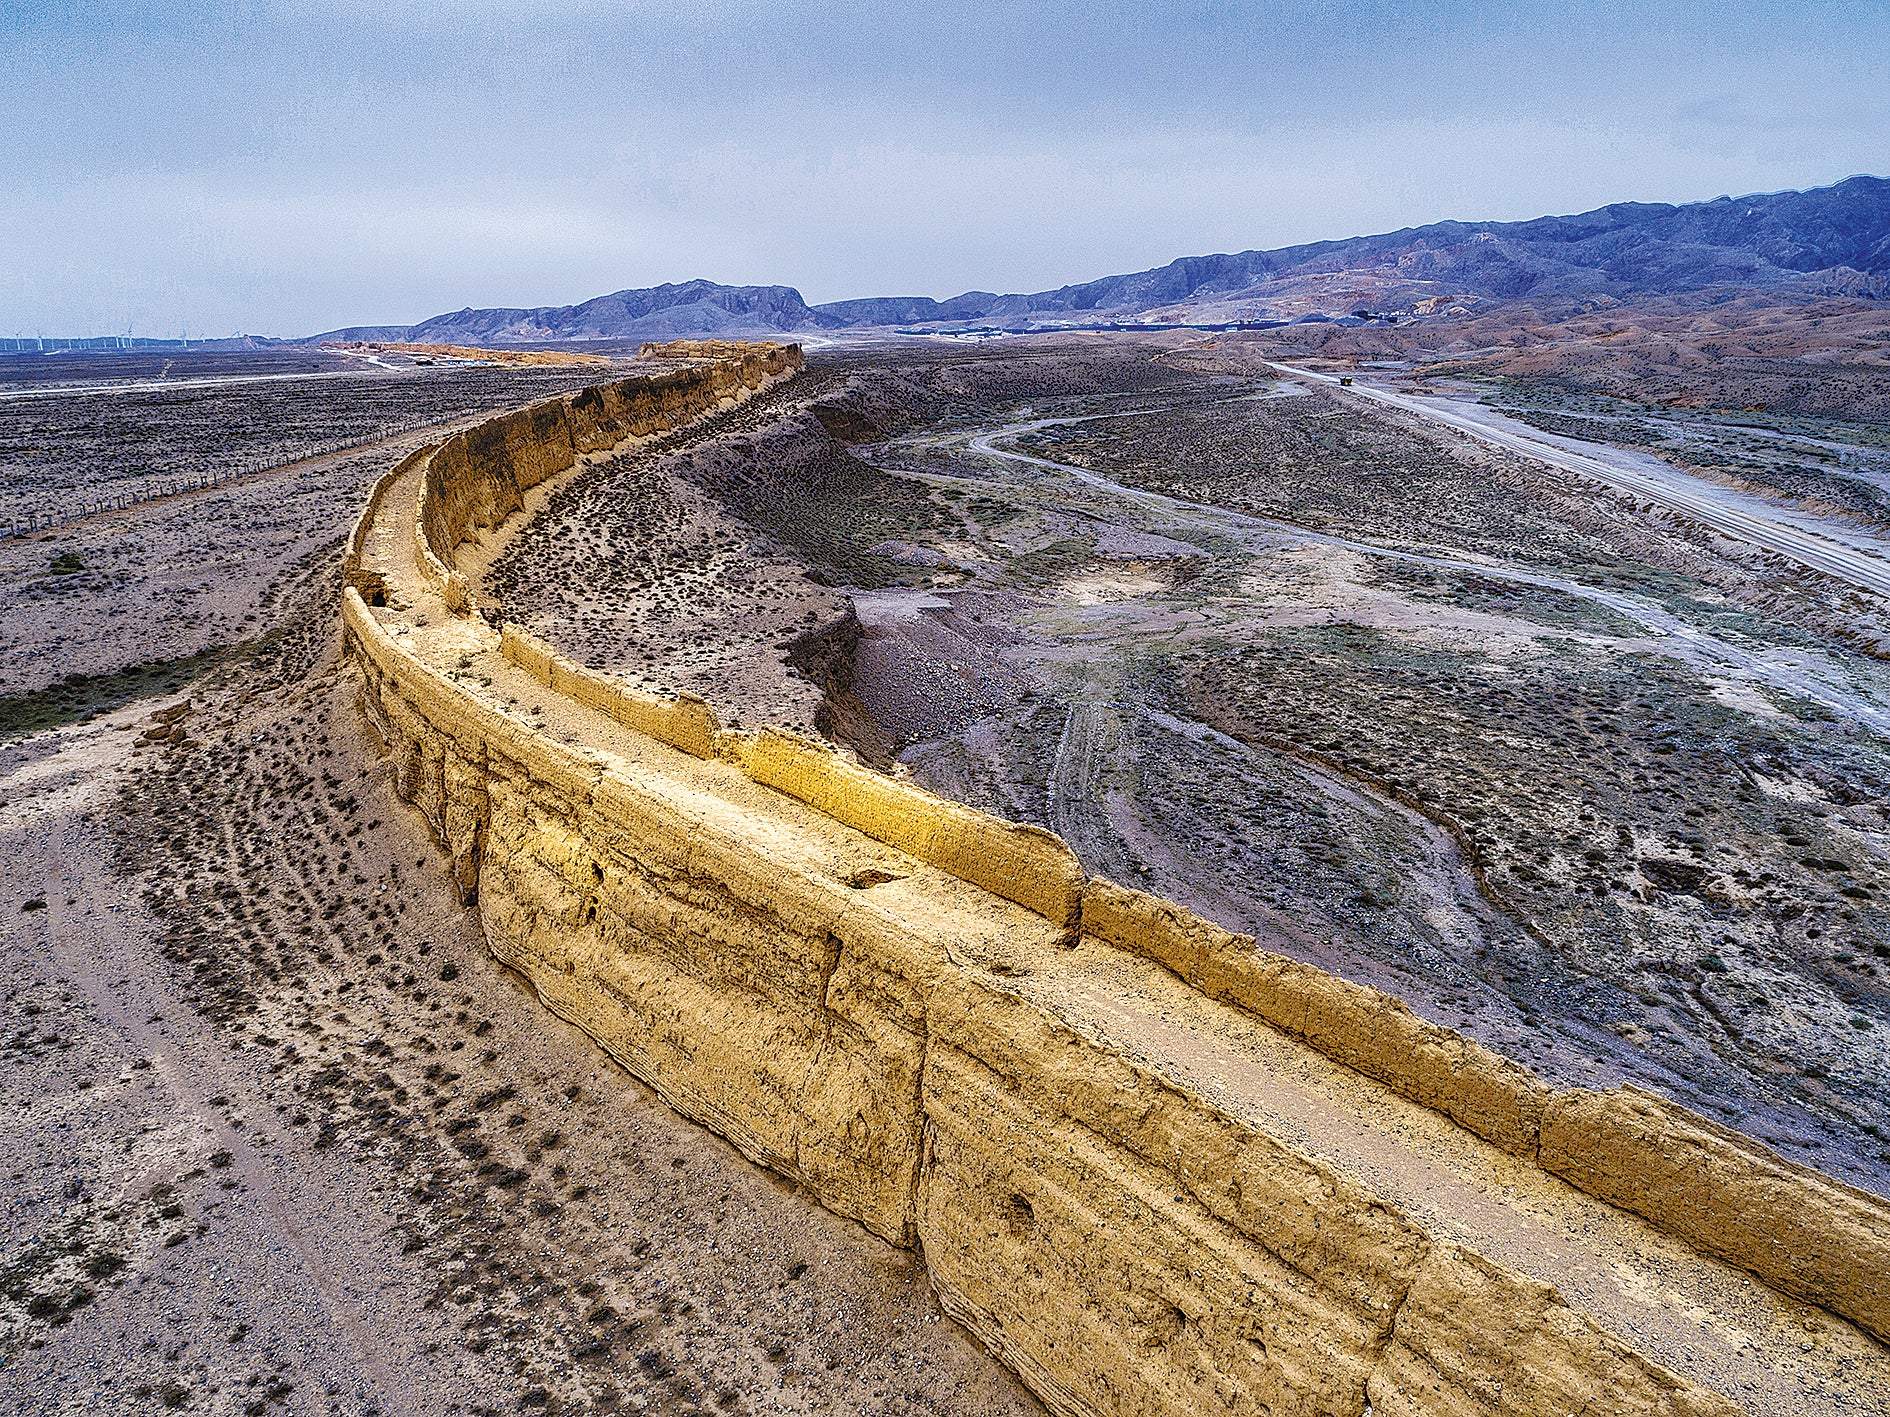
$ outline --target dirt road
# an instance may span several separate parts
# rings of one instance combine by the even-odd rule
[[[975,453],[1052,472],[1119,497],[1141,509],[1156,512],[1175,527],[1214,531],[1251,539],[1256,532],[1270,541],[1329,547],[1406,565],[1463,572],[1553,591],[1609,609],[1645,627],[1651,647],[1677,658],[1722,666],[1864,724],[1881,733],[1890,734],[1890,710],[1825,677],[1808,671],[1802,661],[1758,653],[1710,633],[1645,600],[1489,558],[1421,553],[1316,531],[1206,503],[1191,502],[1125,485],[1094,470],[1021,452],[1008,443],[1039,429],[1095,421],[1090,417],[1024,420],[964,436],[964,447]],[[1855,557],[1870,567],[1869,553],[1858,552]],[[1881,568],[1890,588],[1890,561]]]
[[[1565,471],[1630,493],[1859,589],[1890,598],[1890,544],[1856,529],[1714,486],[1645,457],[1630,465],[1623,459],[1576,451],[1567,439],[1553,439],[1474,404],[1402,394],[1369,384],[1352,383],[1350,392],[1364,399],[1409,413],[1506,451],[1519,453]],[[1275,363],[1272,368],[1292,377],[1338,386],[1340,377]]]

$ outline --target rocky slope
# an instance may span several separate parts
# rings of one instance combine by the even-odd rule
[[[819,328],[821,324],[796,290],[785,286],[724,286],[703,279],[642,289],[622,290],[574,305],[557,307],[472,309],[438,315],[413,326],[379,326],[342,329],[316,337],[323,341],[355,339],[477,344],[585,340],[634,340],[692,336],[742,336]]]

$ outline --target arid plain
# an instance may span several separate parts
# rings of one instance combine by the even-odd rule
[[[1890,1189],[1890,814],[1890,601],[1773,547],[1809,534],[1869,567],[1890,551],[1890,456],[1879,371],[1845,410],[1789,396],[1805,366],[1788,358],[1691,375],[1699,396],[1642,402],[1548,362],[1529,370],[1183,332],[957,342],[883,340],[810,349],[807,370],[740,404],[582,467],[461,555],[484,612],[642,690],[701,694],[731,728],[785,727],[839,742],[868,767],[1063,837],[1088,872],[1174,901],[1277,952],[1385,991],[1564,1087],[1644,1086],[1867,1193]],[[380,368],[313,352],[261,366],[204,355],[197,389],[107,392],[177,370],[76,367],[72,389],[32,389],[0,452],[7,497],[49,511],[101,462],[139,496],[190,470],[284,464],[0,541],[0,917],[5,933],[0,1372],[30,1411],[1027,1411],[1036,1399],[937,1307],[922,1266],[675,1115],[500,964],[363,719],[359,670],[341,656],[342,544],[373,483],[411,451],[489,413],[652,366],[625,349],[612,367]],[[1890,1393],[1880,1341],[1806,1309],[1789,1348],[1750,1335],[1686,1374],[1758,1412],[1870,1410]],[[1641,474],[1653,455],[1694,494],[1757,521],[1744,538],[1546,454],[1559,447]],[[1365,396],[1377,388],[1547,443],[1539,457]]]

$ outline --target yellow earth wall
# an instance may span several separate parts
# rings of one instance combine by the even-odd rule
[[[425,548],[448,573],[454,569],[454,550],[478,528],[492,527],[523,506],[522,493],[571,467],[579,456],[679,428],[723,403],[753,392],[772,379],[799,369],[803,361],[798,345],[748,345],[740,356],[600,385],[502,414],[446,439],[431,456],[417,516]]]
[[[501,643],[502,654],[551,689],[644,734],[703,759],[715,756],[721,728],[713,712],[702,698],[684,693],[672,699],[645,693],[605,675],[590,671],[557,654],[549,644],[509,623],[502,628]]]
[[[1701,1251],[1747,1269],[1785,1292],[1832,1310],[1890,1341],[1890,1204],[1775,1153],[1672,1102],[1631,1087],[1604,1092],[1552,1088],[1521,1066],[1417,1014],[1393,997],[1259,948],[1254,938],[1226,931],[1166,901],[1096,878],[1085,889],[1083,930],[1155,961],[1211,997],[1235,1003],[1326,1054],[1605,1201],[1640,1215]]]
[[[503,654],[548,687],[649,736],[703,758],[719,756],[739,766],[748,778],[813,806],[822,813],[1074,931],[1081,911],[1085,878],[1075,854],[1053,833],[979,812],[852,763],[829,746],[775,728],[748,735],[723,731],[706,702],[690,694],[667,700],[572,663],[539,638],[508,623],[500,635]]]
[[[944,1306],[1061,1414],[1177,1414],[1208,1410],[1356,1417],[1365,1410],[1427,1414],[1589,1411],[1721,1417],[1737,1409],[1628,1352],[1547,1289],[1450,1247],[1333,1172],[1170,1084],[1010,990],[995,975],[952,963],[946,944],[836,876],[778,858],[755,838],[742,811],[717,812],[616,760],[541,737],[412,659],[351,589],[343,597],[369,715],[396,764],[395,789],[421,811],[475,894],[490,948],[531,981],[546,1005],[579,1026],[672,1105],[890,1242],[920,1248]],[[1049,929],[1019,906],[1017,928]]]
[[[878,904],[863,882],[779,857],[739,807],[536,732],[425,667],[382,628],[360,591],[373,588],[356,535],[343,611],[369,714],[395,763],[395,789],[430,822],[497,955],[677,1108],[891,1242],[921,1247],[944,1305],[1060,1412],[1161,1414],[1217,1408],[1284,1413],[1388,1413],[1728,1413],[1736,1409],[1629,1352],[1542,1286],[1447,1245],[1313,1161],[1165,1082],[975,969],[952,963],[948,937]],[[1584,1188],[1885,1336],[1884,1202],[1797,1167],[1658,1098],[1561,1090],[1382,994],[1264,951],[1168,902],[1090,880],[1056,837],[947,803],[788,733],[728,734],[699,699],[661,700],[570,662],[511,626],[498,647],[549,689],[698,758],[717,758],[746,777],[998,897],[981,909],[1018,911],[1014,928],[1084,933],[1156,960],[1183,978]],[[498,418],[432,451],[412,529],[423,580],[468,605],[452,549],[518,507],[522,491],[598,449],[678,425],[799,365],[799,350],[774,346],[715,366],[620,382]]]
[[[725,735],[724,754],[739,764],[748,777],[804,802],[833,818],[1072,930],[1079,919],[1085,876],[1075,854],[1053,833],[979,812],[852,763],[829,747],[775,728],[752,735]]]

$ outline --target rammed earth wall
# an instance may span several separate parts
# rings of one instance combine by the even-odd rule
[[[369,607],[390,590],[356,536],[344,612],[368,711],[394,758],[397,791],[424,813],[477,904],[491,950],[672,1105],[892,1243],[920,1248],[944,1306],[1061,1413],[1156,1414],[1220,1411],[1326,1414],[1558,1413],[1732,1413],[1731,1405],[1642,1358],[1537,1283],[1436,1238],[1339,1175],[1124,1056],[963,958],[971,942],[1007,938],[1049,948],[1078,931],[1140,954],[1517,1155],[1885,1335],[1886,1207],[1644,1094],[1563,1092],[1383,996],[1265,952],[1169,904],[1085,877],[1061,841],[881,778],[791,734],[729,734],[701,701],[656,699],[571,664],[528,635],[464,620],[461,640],[524,671],[550,693],[689,755],[693,775],[655,770],[535,728],[422,661]],[[682,420],[799,363],[777,347],[726,369],[597,397],[609,420],[537,407],[437,449],[416,507],[422,582],[450,594],[454,546],[604,433]],[[874,853],[908,862],[893,874],[871,868]]]
[[[1097,879],[1085,893],[1084,930],[1157,961],[1209,996],[1235,1003],[1325,1054],[1448,1116],[1480,1137],[1685,1240],[1694,1248],[1745,1268],[1792,1295],[1844,1315],[1881,1338],[1890,1338],[1890,1211],[1882,1199],[1776,1155],[1770,1149],[1642,1089],[1626,1087],[1605,1092],[1550,1088],[1527,1069],[1417,1015],[1397,999],[1259,948],[1254,938],[1230,933],[1169,903]]]

